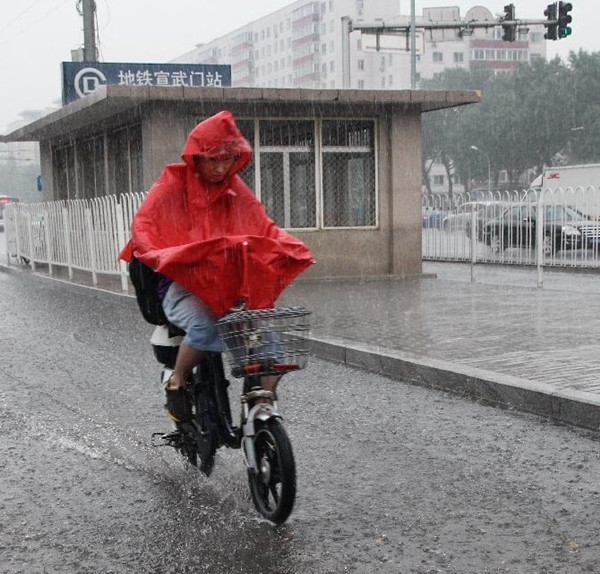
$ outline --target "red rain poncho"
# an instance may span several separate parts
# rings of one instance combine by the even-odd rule
[[[271,308],[283,289],[313,261],[309,250],[303,243],[278,227],[266,214],[263,207],[237,173],[251,160],[251,148],[238,129],[230,112],[223,111],[198,124],[189,135],[182,156],[185,163],[167,165],[135,215],[132,224],[130,241],[120,254],[120,258],[129,261],[133,255],[153,269],[174,280],[199,297],[219,316],[228,311],[243,295],[247,295],[247,308]],[[225,181],[219,184],[210,184],[199,178],[194,168],[193,155],[210,157],[239,155]],[[244,291],[242,245],[247,241],[247,290]]]

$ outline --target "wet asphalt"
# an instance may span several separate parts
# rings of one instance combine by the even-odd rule
[[[249,498],[243,464],[238,451],[220,451],[214,476],[207,480],[168,449],[151,447],[150,433],[169,429],[158,379],[159,370],[148,343],[151,327],[142,322],[132,299],[56,282],[26,273],[0,272],[0,370],[3,382],[0,400],[0,453],[3,469],[0,478],[0,573],[168,572],[257,573],[474,573],[573,574],[596,571],[599,556],[600,508],[598,435],[511,410],[493,408],[462,398],[316,359],[304,371],[286,376],[281,387],[281,408],[296,454],[299,486],[296,507],[287,525],[276,528],[256,515]]]

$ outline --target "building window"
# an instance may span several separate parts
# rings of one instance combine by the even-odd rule
[[[433,175],[433,185],[438,186],[443,186],[444,184],[444,179],[445,181],[444,175]]]
[[[365,85],[365,84],[364,80],[358,80],[358,81],[357,85],[359,89],[364,89]]]
[[[358,70],[364,70],[364,61],[363,59],[359,59],[357,62],[357,66]]]
[[[124,193],[144,191],[142,185],[142,143],[141,126],[137,125],[108,133],[109,165],[113,167],[109,175],[109,188],[111,192],[120,195]]]
[[[464,53],[460,52],[454,52],[453,56],[454,60],[454,63],[463,63],[464,61]]]
[[[298,121],[266,120],[260,122],[260,198],[268,214],[281,226],[287,228],[316,228],[315,157],[314,150],[314,121]]]
[[[294,229],[310,228],[369,227],[376,225],[375,122],[371,120],[330,119],[317,122],[310,120],[241,120],[237,121],[238,126],[255,151],[253,161],[239,174],[249,186],[255,189],[270,217],[282,227]],[[259,139],[258,146],[254,140],[255,125],[258,125]],[[255,172],[255,164],[260,164],[260,175]],[[316,137],[320,125],[321,137]]]
[[[77,193],[75,179],[75,154],[73,145],[69,145],[61,148],[53,148],[52,158],[53,166],[53,178],[54,200],[60,200],[73,199],[77,198]]]
[[[118,195],[125,193],[144,191],[143,184],[142,140],[141,126],[137,124],[109,132],[106,137],[106,148],[104,135],[77,141],[74,145],[52,148],[54,200],[70,199],[85,199],[104,196],[108,193]],[[108,186],[106,179],[106,165],[110,168],[108,175]],[[105,149],[109,151],[106,159]]]
[[[339,227],[372,226],[376,223],[375,156],[374,149],[374,122],[367,120],[340,120],[324,120],[322,126],[323,156],[322,164],[323,216],[323,227]]]
[[[105,182],[105,169],[104,138],[100,136],[81,142],[77,147],[77,159],[78,187],[77,197],[87,199],[106,195]]]
[[[530,43],[537,44],[543,42],[541,41],[545,41],[543,37],[543,34],[538,32],[530,32],[529,37],[529,39]]]
[[[440,63],[444,62],[443,61],[443,53],[438,51],[434,51],[433,54],[433,62]]]

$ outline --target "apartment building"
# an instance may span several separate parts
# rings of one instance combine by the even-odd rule
[[[411,58],[408,50],[409,42],[405,35],[376,39],[374,35],[353,31],[350,35],[350,76],[344,84],[342,17],[349,17],[353,22],[381,20],[390,24],[409,21],[409,15],[400,13],[400,3],[396,0],[299,0],[271,14],[248,24],[176,58],[173,62],[228,64],[232,65],[232,86],[333,89],[347,86],[357,89],[409,89],[411,84]],[[419,31],[417,39],[416,71],[417,79],[429,78],[449,67],[486,67],[499,72],[506,72],[536,57],[545,57],[546,51],[543,26],[519,32],[516,42],[509,43],[502,41],[502,28],[490,26],[490,28],[473,30],[471,35],[461,34],[456,31]],[[462,16],[456,9],[425,8],[417,18],[417,25],[442,19],[483,20],[493,22],[496,16],[486,8],[477,5]]]

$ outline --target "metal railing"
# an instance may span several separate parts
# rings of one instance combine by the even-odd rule
[[[592,187],[577,189],[466,194],[434,194],[423,198],[422,259],[433,261],[454,261],[537,266],[540,284],[544,266],[590,268],[600,268],[600,193]],[[93,285],[97,285],[99,274],[114,276],[120,279],[123,290],[128,290],[127,264],[118,260],[118,254],[129,238],[131,221],[146,193],[132,193],[84,200],[71,200],[28,204],[16,203],[7,205],[5,212],[5,234],[8,263],[25,263],[32,267],[46,265],[50,274],[58,267],[67,269],[71,280],[76,269],[91,273]]]
[[[118,196],[110,196],[86,200],[71,200],[28,204],[20,203],[9,204],[5,211],[5,228],[7,259],[9,263],[23,263],[35,270],[37,266],[47,265],[49,274],[53,274],[57,267],[66,268],[72,281],[75,269],[91,273],[93,285],[98,285],[98,274],[120,277],[123,290],[128,291],[128,276],[126,264],[118,259],[118,254],[129,238],[131,221],[145,194],[140,192]]]
[[[479,193],[475,194],[437,194],[424,197],[422,216],[422,256],[424,260],[441,261],[461,261],[474,263],[496,263],[516,265],[536,265],[540,273],[544,266],[593,268],[600,267],[600,194],[592,187],[576,189]]]

